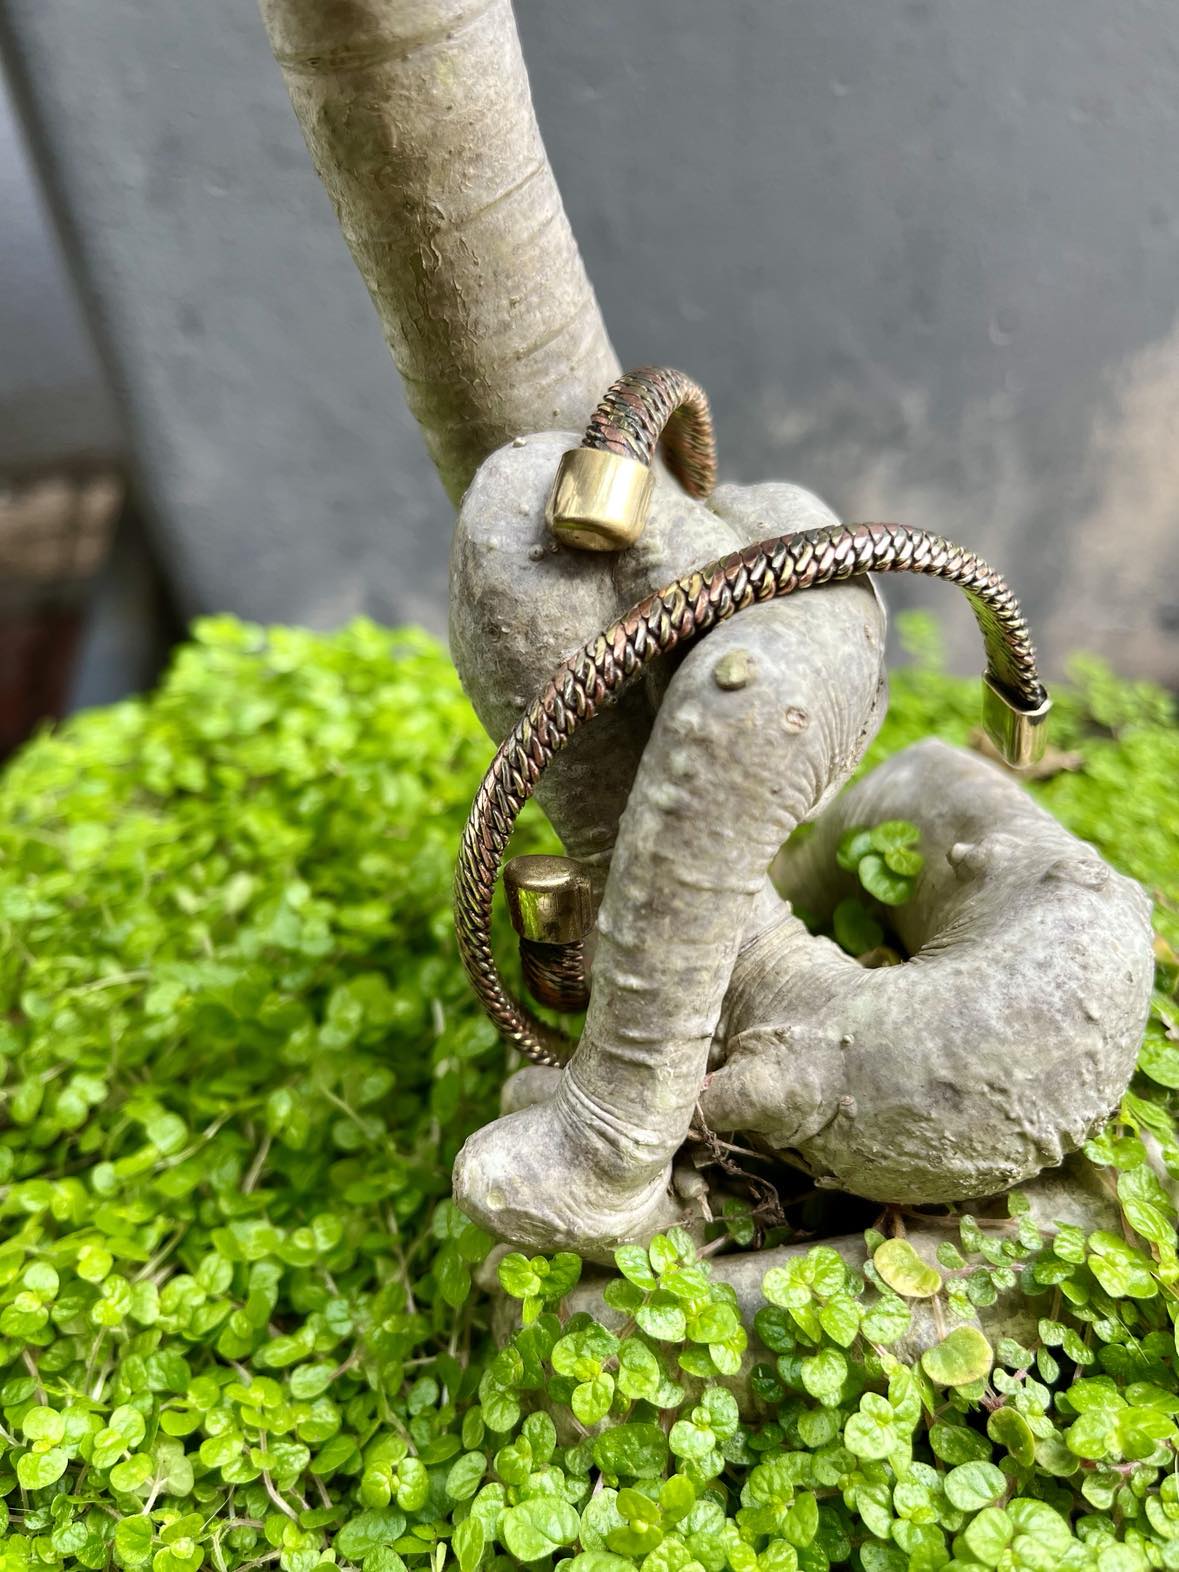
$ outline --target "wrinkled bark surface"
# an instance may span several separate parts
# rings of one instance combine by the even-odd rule
[[[867,971],[832,943],[811,937],[795,920],[782,923],[744,951],[734,975],[727,1062],[700,1096],[704,1116],[716,1128],[748,1131],[805,1166],[818,1181],[878,1200],[920,1202],[964,1199],[1008,1188],[1075,1152],[1111,1114],[1132,1074],[1148,1010],[1153,971],[1149,899],[1137,884],[1116,872],[1033,801],[1011,777],[977,756],[932,740],[892,757],[841,798],[802,846],[784,851],[776,870],[784,895],[822,919],[857,885],[834,861],[839,837],[851,827],[904,818],[920,825],[926,865],[911,901],[891,914],[910,961]]]
[[[884,716],[883,611],[871,585],[859,580],[751,609],[694,648],[670,677],[667,671],[586,729],[549,769],[539,797],[569,850],[609,870],[598,926],[593,995],[582,1041],[550,1100],[531,1103],[472,1138],[455,1168],[456,1195],[463,1208],[497,1235],[543,1247],[559,1244],[600,1256],[616,1243],[674,1221],[684,1208],[670,1187],[671,1160],[687,1134],[740,944],[763,919],[767,866],[790,829],[826,801],[851,772]],[[832,515],[810,494],[789,486],[721,487],[709,506],[686,499],[670,479],[659,476],[648,528],[635,550],[601,559],[552,550],[542,511],[556,463],[574,437],[554,433],[500,451],[484,466],[461,510],[454,555],[451,649],[478,712],[494,736],[509,728],[521,702],[589,632],[689,567],[779,531],[829,522]]]

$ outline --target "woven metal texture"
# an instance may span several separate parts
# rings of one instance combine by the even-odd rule
[[[673,475],[693,497],[708,497],[716,483],[717,457],[714,427],[708,397],[698,383],[680,371],[645,366],[622,376],[610,387],[591,417],[581,446],[630,457],[649,467],[662,439],[664,460]]]

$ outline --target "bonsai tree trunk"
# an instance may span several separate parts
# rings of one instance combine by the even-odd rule
[[[1148,1004],[1152,955],[1145,899],[980,762],[941,748],[908,751],[859,788],[864,808],[931,820],[931,868],[912,915],[914,961],[872,981],[827,941],[810,936],[765,881],[768,862],[794,825],[821,813],[856,766],[884,712],[883,613],[873,589],[860,579],[757,605],[708,635],[673,672],[663,660],[554,759],[537,795],[569,852],[588,864],[602,897],[587,1030],[562,1072],[534,1073],[508,1097],[514,1111],[471,1138],[455,1169],[462,1208],[502,1238],[596,1256],[685,1214],[673,1162],[697,1111],[717,1128],[740,1131],[827,1183],[886,1200],[950,1200],[1021,1180],[1074,1148],[1106,1115],[1126,1082]],[[544,523],[545,498],[559,459],[618,370],[538,136],[508,0],[262,0],[262,12],[309,146],[371,295],[441,478],[461,508],[451,567],[451,648],[464,685],[490,735],[501,740],[561,661],[649,592],[752,541],[836,522],[818,499],[791,486],[719,487],[705,504],[659,473],[650,518],[636,545],[611,555],[559,549]],[[815,911],[834,904],[814,852],[787,859],[785,873]],[[1024,1090],[1052,1077],[1052,1092],[1024,1119],[1011,1112],[1008,1067],[1018,1063]],[[854,807],[836,807],[811,844],[828,854]]]
[[[412,409],[448,494],[457,503],[481,461],[504,443],[528,431],[581,426],[618,368],[538,131],[509,0],[261,0],[262,16],[315,165],[328,191],[350,250],[371,294]]]

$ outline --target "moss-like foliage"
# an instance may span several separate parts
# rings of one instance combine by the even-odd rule
[[[1016,1203],[1009,1223],[949,1227],[937,1271],[877,1234],[866,1281],[824,1248],[767,1278],[757,1331],[772,1356],[752,1378],[765,1419],[744,1425],[725,1386],[747,1340],[729,1297],[678,1234],[623,1253],[608,1298],[626,1320],[616,1331],[558,1314],[580,1263],[507,1257],[499,1271],[526,1324],[498,1354],[487,1333],[488,1301],[470,1279],[490,1244],[447,1200],[449,1165],[466,1132],[493,1115],[507,1056],[469,997],[450,935],[449,875],[465,810],[490,752],[437,645],[361,623],[331,638],[219,620],[203,623],[156,696],[79,718],[30,746],[0,778],[0,1346],[0,1566],[211,1568],[361,1566],[370,1571],[566,1564],[570,1572],[940,1568],[1179,1568],[1174,1116],[1179,1085],[1179,729],[1165,696],[1086,664],[1060,702],[1056,746],[1080,752],[1083,766],[1034,788],[1064,821],[1157,893],[1159,985],[1141,1070],[1118,1120],[1090,1151],[1122,1203],[1122,1233],[1038,1232]],[[977,689],[926,664],[900,677],[876,756],[933,731],[963,741],[976,721]],[[1015,1286],[1029,1296],[1034,1337],[991,1348],[963,1316]],[[913,1369],[890,1356],[916,1301],[939,1306],[946,1338]]]

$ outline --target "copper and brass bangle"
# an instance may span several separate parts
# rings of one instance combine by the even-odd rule
[[[714,429],[709,402],[701,386],[680,371],[647,367],[625,374],[610,387],[591,416],[581,446],[563,455],[546,511],[551,530],[564,545],[587,551],[617,551],[632,545],[642,531],[654,479],[651,466],[660,441],[667,467],[690,495],[705,498],[715,486],[717,461]]]
[[[506,1040],[539,1065],[564,1064],[574,1045],[566,1035],[541,1021],[506,991],[490,946],[492,904],[504,853],[518,816],[551,759],[655,659],[685,645],[747,607],[823,584],[873,572],[914,572],[957,583],[971,603],[985,643],[984,723],[1006,758],[1015,765],[1031,763],[1042,749],[1050,701],[1040,679],[1028,628],[1015,597],[1003,579],[974,554],[931,533],[885,522],[834,526],[766,539],[685,575],[640,602],[563,662],[500,746],[477,793],[463,835],[455,882],[456,927],[462,960],[481,1003]],[[624,380],[629,401],[636,380],[652,373],[633,373]]]
[[[708,399],[702,387],[684,373],[666,368],[644,367],[623,375],[610,387],[591,416],[581,448],[628,456],[649,468],[660,440],[668,468],[691,496],[708,497],[716,484],[717,460],[714,426]]]

